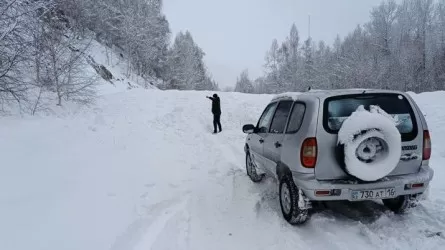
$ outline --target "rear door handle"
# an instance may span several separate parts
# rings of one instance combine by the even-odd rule
[[[277,141],[275,144],[275,147],[278,148],[282,146],[282,144],[281,143]]]
[[[259,141],[261,144],[264,143],[264,139],[261,138]]]

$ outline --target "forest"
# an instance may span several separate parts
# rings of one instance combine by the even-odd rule
[[[97,79],[84,74],[85,65],[92,60],[86,55],[92,40],[96,40],[111,50],[116,51],[127,61],[127,75],[135,74],[145,79],[161,79],[160,84],[156,87],[164,89],[199,90],[218,90],[217,84],[211,77],[203,62],[204,52],[195,42],[189,31],[179,32],[172,43],[171,33],[168,22],[162,11],[162,0],[2,0],[0,4],[0,103],[2,107],[11,103],[19,104],[24,112],[35,113],[42,104],[42,98],[52,97],[56,105],[61,105],[65,101],[75,101],[88,104],[95,99],[95,84]]]
[[[369,22],[358,26],[344,38],[337,36],[334,43],[330,46],[323,41],[313,41],[311,37],[304,39],[300,36],[296,26],[292,25],[287,38],[281,42],[273,40],[270,48],[265,57],[264,68],[264,75],[256,79],[250,79],[247,69],[242,72],[237,80],[235,91],[250,93],[277,93],[285,91],[304,91],[308,89],[375,88],[419,92],[443,90],[445,86],[445,0],[403,0],[399,4],[392,0],[386,0],[371,10]]]

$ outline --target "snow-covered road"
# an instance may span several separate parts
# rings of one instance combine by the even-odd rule
[[[135,89],[131,91],[106,95],[100,100],[95,108],[78,110],[67,116],[36,118],[0,118],[0,249],[17,250],[54,250],[71,249],[76,250],[189,249],[194,250],[225,249],[440,249],[445,243],[445,92],[426,93],[415,96],[429,123],[432,136],[433,150],[431,163],[436,171],[428,199],[406,216],[393,215],[380,204],[371,202],[355,203],[332,203],[328,210],[313,214],[306,226],[292,227],[282,219],[277,198],[277,185],[270,180],[254,185],[245,174],[243,146],[245,137],[240,128],[246,123],[255,123],[262,110],[272,96],[220,93],[223,112],[222,118],[223,132],[217,135],[212,134],[211,102],[204,97],[211,92],[184,92]]]

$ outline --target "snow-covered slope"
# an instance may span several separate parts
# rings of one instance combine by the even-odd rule
[[[80,54],[79,60],[73,70],[76,74],[76,86],[69,90],[73,91],[85,90],[78,96],[74,93],[67,101],[65,93],[63,99],[62,106],[55,106],[58,102],[56,93],[49,91],[40,92],[40,88],[32,84],[27,86],[28,90],[22,94],[27,97],[19,103],[13,102],[1,102],[0,115],[19,116],[23,114],[30,114],[36,111],[35,115],[65,115],[66,113],[75,112],[84,108],[78,103],[74,102],[74,99],[85,101],[94,101],[110,94],[124,92],[128,90],[136,88],[143,89],[159,89],[155,87],[163,81],[152,76],[143,78],[133,71],[129,70],[128,58],[122,54],[115,48],[112,49],[97,41],[85,38],[77,43],[76,46],[70,46],[70,49]],[[112,75],[112,79],[105,80],[97,70],[100,68],[103,72],[107,71]],[[32,68],[30,68],[27,80],[31,82],[35,81]],[[95,88],[89,87],[91,83]]]
[[[307,224],[301,227],[291,227],[282,218],[277,197],[277,185],[269,180],[254,185],[245,174],[243,149],[244,135],[241,131],[242,124],[255,122],[271,96],[221,93],[223,133],[213,136],[209,101],[204,97],[211,92],[188,92],[133,89],[124,92],[104,95],[98,102],[96,107],[61,118],[0,118],[0,249],[17,250],[52,250],[71,249],[75,250],[188,249],[294,249],[440,249],[445,243],[445,171],[442,165],[445,159],[445,129],[444,92],[427,93],[414,96],[425,113],[431,129],[433,148],[431,163],[436,170],[430,193],[430,198],[410,214],[403,216],[394,215],[379,204],[371,202],[351,204],[334,202],[326,212],[314,214]]]
[[[138,88],[155,89],[158,79],[144,79],[133,72],[128,71],[128,59],[122,54],[117,52],[116,49],[112,49],[94,40],[87,42],[90,44],[85,54],[86,57],[91,57],[96,64],[105,66],[108,71],[113,75],[113,79],[109,81],[100,78],[98,84],[98,94],[101,95],[120,92],[127,89]],[[85,70],[94,73],[95,71],[91,65],[85,64]]]

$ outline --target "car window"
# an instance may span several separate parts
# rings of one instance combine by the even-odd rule
[[[273,104],[269,104],[264,111],[258,123],[259,134],[260,133],[267,133],[268,129],[272,119],[277,103],[271,103]]]
[[[339,96],[326,99],[325,103],[323,124],[326,130],[331,133],[337,133],[346,119],[361,105],[363,105],[365,109],[369,110],[371,104],[378,106],[387,113],[395,118],[397,122],[397,128],[400,132],[404,141],[411,140],[417,136],[417,126],[414,113],[409,102],[404,96],[397,94],[373,94],[369,94],[353,95]]]
[[[293,102],[291,101],[283,101],[281,102],[280,102],[277,108],[270,127],[269,133],[283,133],[285,128],[286,124],[290,111]]]
[[[302,103],[295,103],[290,117],[288,127],[286,133],[297,133],[300,128],[303,121],[304,113],[305,115],[306,106]]]

